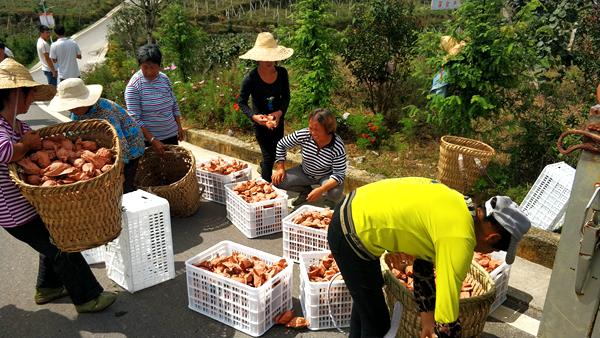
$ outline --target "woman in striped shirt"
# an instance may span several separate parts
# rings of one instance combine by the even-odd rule
[[[125,101],[128,112],[136,121],[141,128],[145,138],[147,146],[151,146],[160,154],[164,153],[164,144],[178,145],[178,141],[184,140],[184,132],[182,128],[179,108],[169,78],[160,71],[162,60],[162,54],[157,46],[148,44],[141,47],[138,51],[137,60],[141,68],[131,78],[125,89]]]
[[[300,193],[299,197],[293,202],[294,207],[306,201],[315,202],[325,195],[327,200],[334,203],[339,202],[343,195],[343,185],[347,169],[347,157],[343,141],[335,132],[337,126],[335,116],[328,109],[318,108],[309,115],[309,127],[296,131],[280,140],[277,145],[276,152],[276,170],[272,176],[272,182],[279,188]],[[285,162],[287,151],[297,145],[301,145],[302,164],[286,171]],[[313,189],[313,185],[318,186]]]
[[[61,252],[52,242],[49,234],[43,222],[34,209],[19,191],[18,187],[9,179],[8,164],[21,160],[32,150],[41,149],[41,140],[39,134],[32,132],[28,125],[16,119],[16,115],[26,113],[33,101],[46,101],[51,99],[55,92],[54,87],[33,81],[28,69],[10,58],[0,62],[0,226],[17,239],[27,244],[39,253],[39,268],[34,301],[38,304],[44,304],[67,295],[69,295],[78,313],[101,311],[111,305],[116,299],[116,294],[103,291],[81,253],[71,253]]]

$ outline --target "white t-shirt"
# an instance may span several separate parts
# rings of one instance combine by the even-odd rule
[[[77,55],[82,55],[79,46],[71,39],[63,37],[59,39],[51,45],[50,52],[50,58],[57,61],[55,63],[58,69],[58,78],[60,79],[75,78],[80,76],[80,71],[77,62]]]
[[[12,58],[14,58],[14,55],[12,51],[7,47],[5,47],[4,50],[6,56]]]
[[[47,41],[46,41],[40,37],[41,38],[38,38],[36,47],[39,59],[41,63],[42,67],[42,71],[51,71],[51,70],[44,56],[45,53],[50,53],[50,46]]]

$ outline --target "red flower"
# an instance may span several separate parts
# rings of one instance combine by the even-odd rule
[[[235,97],[235,99],[238,99],[239,98],[239,94],[236,94]]]
[[[362,132],[361,137],[367,139],[369,138],[369,135],[365,133],[363,133]]]
[[[371,125],[369,129],[374,132],[376,132],[378,128],[376,127],[378,126]]]
[[[235,103],[233,104],[233,108],[235,111],[239,111],[240,107],[239,108],[239,104]]]

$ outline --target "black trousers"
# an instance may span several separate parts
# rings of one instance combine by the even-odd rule
[[[283,138],[284,129],[283,128],[283,123],[274,130],[270,130],[267,128],[259,126],[255,126],[255,135],[261,150],[262,156],[262,160],[260,164],[261,168],[261,176],[266,182],[271,182],[271,178],[275,160],[277,143]]]
[[[333,217],[328,229],[328,241],[331,251],[353,300],[349,338],[383,337],[390,328],[390,319],[382,288],[384,283],[380,266],[379,260],[366,261],[360,258],[349,245],[342,231],[340,220],[340,203],[334,210]]]
[[[171,145],[178,145],[179,143],[178,139],[178,135],[176,135],[171,137],[161,140],[160,139],[161,143]],[[144,142],[146,147],[150,147],[152,144],[149,142],[145,140]]]
[[[5,228],[12,236],[27,244],[39,253],[39,269],[36,287],[41,288],[56,288],[64,285],[68,292],[74,304],[79,305],[87,302],[97,297],[103,290],[93,274],[88,264],[80,253],[69,253],[61,252],[50,240],[50,236],[45,226],[40,218],[36,217],[35,219],[21,226],[10,228]]]
[[[132,159],[128,163],[124,165],[124,175],[123,194],[127,193],[137,190],[134,183],[135,175],[137,171],[139,161],[140,157]]]

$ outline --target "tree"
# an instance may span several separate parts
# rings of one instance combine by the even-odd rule
[[[375,112],[383,114],[389,122],[393,122],[389,113],[394,100],[398,95],[398,85],[409,76],[409,63],[413,55],[411,50],[413,46],[416,26],[413,0],[370,0],[356,5],[353,11],[353,22],[345,31],[345,44],[342,54],[346,63],[359,82],[364,85],[368,95],[367,105]]]
[[[146,35],[148,44],[156,43],[153,34],[157,21],[158,16],[160,12],[163,8],[167,6],[170,0],[129,0],[132,4],[138,7],[144,14]]]
[[[334,41],[332,29],[325,27],[330,18],[329,10],[330,2],[319,0],[300,0],[295,9],[297,16],[296,24],[290,38],[290,42],[295,51],[291,61],[298,74],[298,88],[292,95],[289,111],[301,118],[314,108],[328,106],[336,83],[334,54],[330,44]]]
[[[183,7],[180,3],[173,3],[164,10],[159,21],[159,28],[160,44],[165,54],[166,59],[176,60],[177,69],[179,72],[183,81],[188,81],[192,73],[204,66],[203,60],[205,59],[202,55],[203,46],[207,44],[208,39],[205,33],[199,28],[192,23],[192,17]]]
[[[110,34],[110,38],[118,43],[118,45],[125,49],[129,55],[134,56],[139,46],[143,44],[145,32],[141,25],[139,24],[144,18],[143,12],[137,7],[125,2],[123,6],[112,18],[112,23],[109,28]]]

